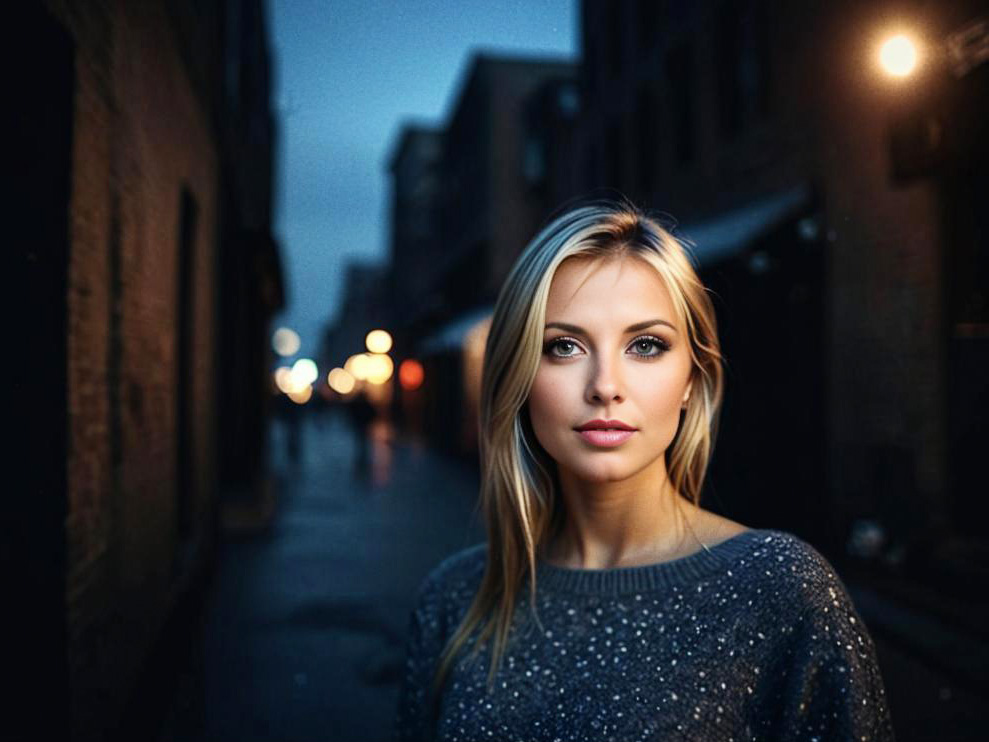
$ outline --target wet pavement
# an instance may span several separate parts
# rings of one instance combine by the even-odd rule
[[[402,668],[408,617],[418,583],[442,557],[484,539],[480,516],[474,512],[478,486],[475,467],[396,437],[386,425],[371,428],[366,477],[354,470],[359,457],[357,438],[341,417],[304,421],[297,437],[289,436],[284,423],[276,421],[271,432],[274,512],[238,513],[226,518],[230,530],[223,543],[191,658],[184,663],[158,742],[362,740],[389,740]],[[989,704],[977,678],[985,673],[987,647],[883,596],[868,585],[849,584],[851,594],[875,639],[898,740],[983,740]],[[291,439],[297,447],[296,458],[289,457]]]
[[[255,530],[240,517],[241,536],[229,536],[221,548],[203,623],[201,643],[180,679],[179,690],[158,740],[304,741],[319,740],[388,740],[396,706],[409,615],[418,583],[442,557],[484,539],[479,517],[473,513],[477,491],[477,471],[461,462],[393,438],[385,425],[372,428],[368,477],[359,477],[355,470],[356,438],[342,418],[303,421],[297,461],[290,460],[285,425],[275,422],[271,435],[276,504],[270,527]]]

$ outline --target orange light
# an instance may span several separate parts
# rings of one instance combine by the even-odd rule
[[[400,364],[399,371],[399,380],[401,385],[404,390],[411,391],[420,387],[424,380],[424,370],[422,365],[419,361],[412,359],[406,359]]]
[[[391,378],[394,368],[393,362],[387,354],[372,353],[367,354],[368,358],[366,369],[366,380],[373,384],[383,384]]]
[[[294,390],[291,367],[283,366],[277,369],[274,373],[274,377],[278,390],[287,394]]]
[[[335,368],[328,374],[328,386],[341,395],[349,394],[355,388],[356,380],[349,372],[342,368]]]
[[[298,404],[303,405],[309,401],[312,396],[313,391],[312,386],[308,385],[300,389],[289,392],[287,395],[292,401]]]
[[[883,69],[889,76],[902,78],[908,76],[916,69],[918,62],[918,45],[908,36],[904,34],[898,34],[885,40],[879,51],[879,61]]]

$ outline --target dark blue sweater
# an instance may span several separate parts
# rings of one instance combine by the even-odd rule
[[[561,568],[539,561],[536,578],[538,622],[532,618],[526,581],[513,621],[510,642],[490,694],[486,687],[490,647],[484,647],[478,663],[467,657],[478,631],[462,651],[436,703],[430,703],[428,692],[441,650],[466,611],[482,577],[487,545],[479,544],[448,557],[423,581],[411,619],[405,671],[395,728],[395,740],[561,740],[735,740],[893,740],[893,733],[873,644],[844,587],[829,563],[811,546],[785,531],[750,530],[685,558],[654,565],[594,570]]]

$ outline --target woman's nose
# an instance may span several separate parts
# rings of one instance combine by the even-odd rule
[[[588,402],[595,403],[621,401],[624,395],[617,361],[599,360],[595,363],[591,378],[587,386],[587,392]]]

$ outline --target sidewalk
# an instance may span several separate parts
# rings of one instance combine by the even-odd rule
[[[387,431],[378,428],[371,452],[372,476],[364,480],[354,475],[355,438],[342,420],[330,417],[322,427],[312,420],[303,423],[301,452],[296,462],[285,456],[284,429],[272,430],[272,465],[277,501],[268,527],[249,519],[241,532],[235,519],[227,522],[235,532],[222,544],[212,591],[207,603],[203,634],[159,741],[346,740],[386,740],[390,736],[402,668],[408,618],[416,588],[429,569],[449,553],[484,539],[479,520],[472,512],[477,494],[476,473],[470,467],[409,444],[387,440]]]

